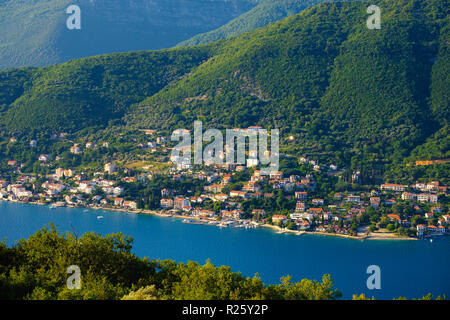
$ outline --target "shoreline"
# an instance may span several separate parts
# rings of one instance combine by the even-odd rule
[[[368,240],[419,240],[418,238],[408,237],[399,237],[392,233],[382,233],[378,235],[375,233],[370,233],[367,235],[361,236],[357,235],[357,236],[316,231],[295,230],[291,230],[274,225],[266,224],[252,224],[256,228],[265,228],[270,229],[277,234],[291,234],[299,236],[305,234],[325,236],[338,237],[361,241]],[[102,210],[116,212],[139,214],[152,215],[164,218],[169,218],[186,219],[201,222],[217,221],[217,224],[213,224],[201,223],[204,225],[208,225],[220,227],[220,222],[216,220],[207,220],[197,217],[192,217],[175,214],[166,214],[161,211],[140,209],[138,210],[131,210],[119,208],[114,208],[91,206],[93,207],[85,206],[79,206],[67,204],[60,207],[94,210]],[[11,200],[2,199],[1,201],[24,204],[38,205],[45,206],[50,204],[36,202],[10,201]]]
[[[385,235],[385,233],[378,235],[376,233],[372,233],[368,235],[360,236],[355,236],[344,234],[331,233],[318,231],[293,230],[285,229],[273,225],[265,224],[259,226],[269,228],[275,231],[279,234],[291,233],[297,235],[301,235],[305,234],[327,236],[345,238],[349,239],[358,240],[420,240],[417,238],[401,236],[396,236],[394,233],[390,236]]]

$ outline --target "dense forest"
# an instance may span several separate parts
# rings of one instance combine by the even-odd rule
[[[178,43],[195,35],[215,29],[253,8],[261,0],[216,0],[212,1],[198,0],[160,0],[156,1],[140,0],[103,0],[99,1],[85,0],[1,0],[0,6],[0,69],[30,66],[45,66],[94,55],[142,50],[153,50],[173,47]],[[66,20],[72,15],[65,12],[70,5],[77,5],[80,9],[81,29],[69,30],[66,26]]]
[[[152,128],[169,132],[176,127],[190,128],[195,120],[203,120],[204,128],[213,127],[221,129],[254,125],[281,129],[283,152],[323,160],[364,172],[376,167],[394,180],[408,176],[425,174],[431,178],[444,164],[422,168],[407,166],[417,160],[450,158],[448,127],[449,113],[449,50],[449,9],[448,0],[381,0],[373,2],[382,8],[382,23],[380,31],[366,28],[368,2],[347,2],[323,3],[283,20],[233,38],[195,47],[98,56],[40,69],[16,69],[0,72],[0,131],[5,138],[13,134],[34,135],[38,132],[54,133],[59,131],[84,132],[90,127],[106,135],[118,128],[131,129]]]
[[[333,287],[332,281],[329,275],[324,275],[321,282],[305,279],[298,282],[292,282],[290,277],[282,278],[280,283],[267,285],[256,275],[252,278],[233,272],[226,266],[217,267],[208,261],[204,266],[195,262],[179,263],[168,260],[163,261],[137,257],[132,252],[132,239],[122,234],[114,234],[103,236],[89,232],[79,237],[75,233],[60,234],[53,225],[40,230],[27,239],[22,239],[14,247],[7,247],[4,243],[0,243],[0,299],[24,299],[28,300],[67,299],[83,300],[90,299],[100,300],[107,299],[146,300],[169,299],[213,300],[256,299],[269,299],[326,300],[339,298],[342,294]],[[77,290],[67,288],[67,268],[72,265],[79,266],[81,274],[81,289]]]

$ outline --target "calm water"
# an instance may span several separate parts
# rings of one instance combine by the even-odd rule
[[[142,257],[172,259],[181,262],[192,260],[202,263],[209,259],[216,265],[230,265],[234,271],[239,271],[248,276],[258,273],[265,282],[277,283],[282,275],[291,275],[295,281],[304,278],[320,280],[323,274],[330,273],[336,287],[343,293],[344,298],[351,298],[352,293],[361,293],[381,299],[390,299],[397,296],[420,297],[429,292],[450,296],[450,255],[450,237],[436,237],[432,243],[428,241],[363,241],[322,236],[304,235],[300,236],[277,234],[270,230],[261,228],[256,229],[220,228],[212,226],[185,224],[179,219],[139,215],[119,212],[99,211],[68,208],[59,208],[52,210],[47,207],[4,202],[0,201],[0,238],[6,238],[8,245],[21,238],[27,237],[51,222],[58,226],[60,232],[71,231],[72,227],[81,234],[85,232],[92,231],[102,234],[121,232],[134,238],[134,253]],[[366,286],[366,270],[369,265],[378,265],[381,269],[381,290],[368,290]],[[97,215],[103,215],[104,219],[97,219]]]

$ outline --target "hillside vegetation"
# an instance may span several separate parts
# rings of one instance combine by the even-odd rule
[[[367,3],[344,3],[322,4],[279,22],[224,42],[217,54],[205,64],[196,69],[190,77],[148,99],[125,117],[130,125],[148,127],[172,127],[176,125],[190,125],[195,118],[204,119],[207,125],[220,127],[258,125],[281,128],[285,135],[295,135],[295,143],[285,143],[290,150],[322,157],[334,157],[336,162],[370,163],[392,161],[401,162],[417,146],[422,144],[448,121],[448,74],[445,70],[448,64],[447,45],[448,6],[442,1],[397,0],[393,1],[377,1],[383,12],[381,30],[366,29]],[[427,154],[428,157],[448,155],[448,149],[438,154]],[[151,117],[155,110],[164,116]]]
[[[267,285],[257,276],[251,278],[232,271],[228,266],[217,267],[208,261],[204,266],[192,261],[185,264],[167,260],[163,261],[137,257],[131,252],[133,239],[120,233],[103,236],[93,233],[86,233],[79,237],[73,233],[59,234],[54,225],[40,230],[26,239],[22,239],[14,247],[7,247],[4,243],[0,243],[0,299],[27,300],[109,300],[113,299],[138,300],[229,300],[260,299],[333,300],[339,298],[342,294],[335,289],[329,275],[324,275],[321,282],[305,279],[295,283],[291,282],[290,277],[282,278],[281,283]],[[78,265],[81,275],[81,287],[78,291],[68,289],[66,283],[69,276],[66,271],[70,265]]]

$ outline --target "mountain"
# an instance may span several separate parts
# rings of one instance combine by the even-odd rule
[[[340,1],[338,0],[263,0],[262,2],[247,12],[232,20],[226,24],[214,30],[199,34],[178,44],[178,46],[190,46],[207,43],[236,36],[246,32],[254,30],[298,13],[303,10],[323,2],[327,2]]]
[[[260,0],[100,0],[79,0],[75,2],[70,0],[2,0],[0,4],[0,69],[25,66],[43,66],[89,56],[108,53],[158,49],[170,47],[197,34],[215,29],[254,7]],[[66,26],[66,21],[70,15],[66,13],[66,9],[73,4],[79,5],[81,12],[81,30],[69,30]]]
[[[351,165],[354,169],[375,164],[402,163],[414,157],[450,157],[449,149],[441,144],[448,130],[448,58],[449,28],[448,1],[432,0],[382,0],[369,3],[378,5],[382,11],[381,29],[369,30],[366,25],[368,2],[323,3],[281,21],[230,39],[195,47],[94,57],[42,69],[19,69],[0,73],[1,84],[6,88],[0,97],[3,113],[0,118],[5,131],[26,133],[32,129],[54,131],[58,128],[76,131],[91,125],[106,127],[110,119],[127,128],[154,128],[168,131],[178,127],[191,128],[194,120],[202,120],[205,127],[225,128],[258,125],[281,130],[283,151],[332,161],[341,166]],[[292,134],[294,140],[285,139]]]

